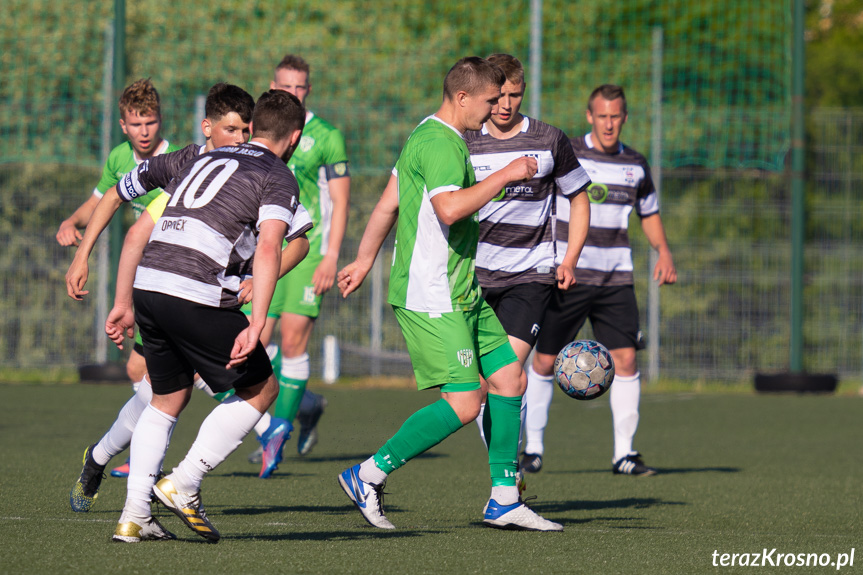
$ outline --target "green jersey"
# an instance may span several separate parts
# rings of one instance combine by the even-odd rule
[[[413,131],[404,147],[394,169],[398,184],[399,207],[394,254],[390,279],[388,301],[392,305],[414,311],[436,313],[472,310],[479,299],[479,288],[474,271],[479,228],[477,214],[448,226],[439,221],[430,200],[437,194],[472,187],[476,182],[468,148],[460,132],[434,116],[429,116]]]
[[[344,137],[334,126],[316,116],[308,111],[301,139],[288,164],[300,186],[300,202],[307,210],[315,227],[308,234],[310,245],[309,254],[326,254],[331,226],[332,204],[329,192],[329,181],[335,179],[349,176],[347,155]]]
[[[137,157],[130,143],[126,141],[113,149],[110,153],[103,170],[102,175],[93,193],[97,197],[101,198],[107,190],[118,183],[122,176],[131,171],[143,161]],[[160,194],[162,190],[158,189],[152,191],[145,196],[139,197],[130,202],[136,218],[140,216],[148,204]],[[163,140],[157,149],[154,155],[172,152],[181,149],[177,146],[171,144],[167,140]]]

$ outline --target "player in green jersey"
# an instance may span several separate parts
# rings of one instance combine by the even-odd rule
[[[266,347],[272,340],[276,321],[280,320],[281,336],[279,354],[274,356],[274,369],[281,387],[266,434],[258,436],[262,447],[250,457],[250,462],[261,462],[260,478],[267,478],[275,471],[282,458],[282,449],[293,428],[292,422],[296,417],[300,425],[297,447],[299,455],[307,455],[317,441],[317,423],[326,404],[324,397],[306,390],[310,372],[308,345],[320,308],[322,297],[333,285],[336,277],[338,256],[347,225],[350,190],[350,177],[344,137],[335,127],[308,110],[301,142],[288,163],[298,181],[300,188],[300,201],[310,215],[315,226],[309,234],[310,250],[305,260],[278,282],[269,311],[267,327],[260,338]],[[288,54],[277,65],[269,88],[287,91],[294,95],[304,104],[311,91],[310,66],[301,56]],[[248,313],[252,307],[248,305],[244,308]],[[266,414],[261,423],[268,422]]]
[[[479,229],[477,211],[510,183],[531,179],[538,170],[535,157],[520,156],[477,184],[463,132],[480,129],[500,97],[505,78],[502,69],[482,58],[470,57],[458,61],[445,77],[442,107],[414,130],[404,147],[389,182],[366,227],[356,260],[338,273],[339,288],[344,297],[357,289],[368,273],[387,234],[397,220],[396,242],[391,271],[388,301],[392,305],[406,341],[419,389],[440,389],[442,399],[412,414],[397,432],[371,457],[339,474],[339,484],[372,526],[387,529],[395,528],[383,513],[382,490],[389,474],[476,418],[481,404],[480,374],[489,382],[485,423],[492,488],[482,519],[487,526],[545,531],[562,531],[562,526],[540,517],[521,502],[516,482],[521,403],[527,380],[505,332],[490,306],[482,299],[474,271]]]
[[[100,199],[108,189],[115,185],[121,177],[145,160],[156,155],[180,149],[161,137],[161,118],[159,94],[149,79],[140,79],[128,86],[122,94],[118,104],[120,111],[120,127],[129,140],[114,148],[110,153],[102,172],[102,176],[89,198],[68,218],[62,222],[56,235],[57,242],[63,246],[77,246],[82,238],[80,230],[86,227]],[[147,370],[141,353],[140,342],[136,335],[136,345],[129,357],[127,364],[127,375],[132,382],[139,382]],[[137,219],[146,206],[159,193],[155,191],[131,203]]]

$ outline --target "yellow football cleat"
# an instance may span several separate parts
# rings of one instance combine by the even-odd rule
[[[144,519],[131,517],[129,521],[123,522],[125,515],[121,517],[121,522],[117,525],[115,532],[112,538],[113,542],[132,543],[136,543],[147,540],[175,540],[176,536],[164,528],[155,518],[151,517]]]
[[[159,500],[176,515],[195,533],[211,542],[218,542],[220,534],[207,518],[201,499],[200,491],[190,494],[178,491],[175,487],[170,475],[157,482],[153,489],[154,493]]]

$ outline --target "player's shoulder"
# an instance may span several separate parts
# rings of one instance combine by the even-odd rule
[[[621,143],[621,158],[630,163],[633,163],[645,166],[649,165],[648,164],[647,158],[642,154],[634,149],[625,144]]]
[[[184,147],[166,140],[167,143],[168,141],[168,145],[164,153],[170,153],[182,150]]]
[[[586,141],[586,137],[583,135],[574,138],[570,138],[570,142],[574,151],[578,154],[586,152],[590,149]]]
[[[330,122],[311,112],[311,116],[307,121],[304,128],[304,133],[306,130],[319,132],[323,134],[341,135],[341,131],[334,125]]]
[[[114,147],[109,153],[108,158],[108,162],[117,161],[125,161],[133,158],[133,149],[129,141],[126,141]]]
[[[560,137],[568,139],[563,130],[555,126],[539,120],[525,116],[525,118],[528,122],[528,133],[543,138],[551,138],[555,139]]]

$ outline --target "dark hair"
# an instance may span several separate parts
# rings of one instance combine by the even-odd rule
[[[445,78],[443,91],[445,99],[452,99],[458,91],[464,91],[469,94],[473,94],[490,85],[502,86],[506,80],[506,76],[500,67],[480,57],[467,57],[461,59],[450,69]]]
[[[300,56],[292,54],[286,54],[280,62],[276,65],[275,71],[282,69],[299,71],[304,72],[308,75],[310,75],[310,65]]]
[[[231,112],[237,113],[243,122],[247,123],[251,121],[255,103],[251,95],[237,86],[222,82],[214,85],[209,91],[206,99],[205,108],[206,117],[215,123]]]
[[[255,106],[252,119],[253,123],[253,137],[262,137],[275,141],[283,140],[294,131],[304,127],[306,111],[304,107],[295,96],[287,92],[279,90],[270,90],[260,96]]]
[[[600,96],[607,100],[611,101],[619,98],[622,99],[622,111],[624,115],[627,113],[627,107],[625,95],[623,88],[620,86],[612,84],[605,84],[598,87],[591,92],[588,102],[588,110],[592,112],[592,108],[591,107],[593,100]]]
[[[524,69],[522,63],[515,57],[511,55],[502,53],[498,53],[490,55],[486,58],[489,62],[498,66],[503,70],[506,80],[516,85],[520,84],[524,85]]]

